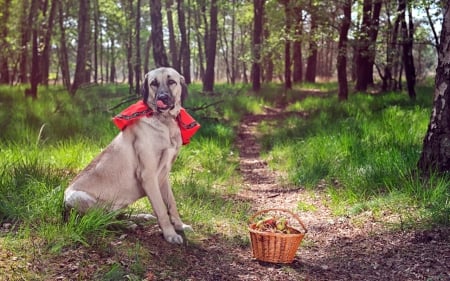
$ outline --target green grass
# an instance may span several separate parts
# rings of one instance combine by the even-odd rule
[[[306,186],[313,194],[319,182],[326,182],[325,191],[335,214],[352,216],[368,211],[381,215],[386,212],[400,216],[401,227],[417,227],[420,222],[449,225],[449,178],[433,176],[427,182],[416,176],[415,169],[430,116],[432,94],[431,87],[419,88],[417,101],[411,102],[406,94],[392,93],[380,95],[352,94],[346,103],[337,102],[335,83],[296,85],[293,90],[285,91],[279,84],[266,85],[259,94],[251,93],[249,85],[217,85],[215,94],[209,95],[201,93],[201,84],[190,85],[190,95],[185,106],[203,127],[189,145],[183,147],[170,176],[180,213],[186,222],[193,225],[196,231],[192,238],[220,234],[231,243],[249,245],[245,225],[249,217],[250,205],[232,199],[243,183],[238,173],[238,153],[234,144],[236,129],[244,113],[262,114],[264,106],[279,104],[290,104],[286,111],[303,112],[277,121],[263,122],[260,126],[264,156],[272,167],[287,173],[290,186]],[[96,246],[107,253],[110,241],[116,237],[115,229],[121,226],[114,213],[95,210],[81,217],[72,212],[67,223],[62,220],[62,204],[63,192],[70,180],[94,158],[118,133],[110,119],[128,105],[109,110],[129,95],[125,86],[108,86],[85,88],[72,97],[58,87],[40,88],[38,100],[23,99],[23,87],[0,87],[0,223],[12,223],[12,231],[0,234],[0,262],[4,262],[5,251],[21,254],[18,264],[23,269],[9,272],[12,280],[19,277],[14,272],[30,280],[38,279],[33,272],[26,273],[26,264],[40,255],[54,257],[69,249]],[[125,275],[134,280],[141,280],[145,273],[144,258],[146,249],[137,245],[135,250],[125,254],[132,263],[126,266],[115,260],[95,273],[96,280],[121,280]],[[150,211],[150,203],[144,198],[130,207],[129,211]],[[317,206],[299,201],[297,209],[307,212],[317,212]],[[8,263],[6,267],[16,266]]]
[[[357,94],[351,95],[348,101],[339,103],[336,96],[308,97],[290,105],[288,110],[296,112],[306,112],[306,118],[299,118],[295,115],[284,120],[280,124],[264,122],[259,129],[265,134],[262,140],[267,157],[274,168],[286,171],[292,184],[314,189],[320,181],[325,180],[328,184],[328,193],[331,197],[334,212],[339,215],[370,209],[374,210],[391,209],[399,212],[398,206],[414,206],[414,213],[410,221],[424,220],[424,222],[449,224],[449,179],[433,176],[428,183],[415,176],[417,163],[421,150],[432,106],[432,88],[419,88],[417,101],[410,101],[406,94],[390,93],[377,95]]]
[[[107,213],[100,209],[94,210],[83,216],[71,213],[67,222],[62,220],[63,204],[63,193],[70,180],[94,158],[112,139],[118,132],[111,121],[112,117],[128,105],[124,105],[114,110],[109,109],[129,96],[126,87],[95,87],[84,89],[72,97],[58,87],[40,88],[38,100],[23,99],[23,87],[10,87],[0,86],[0,164],[3,168],[0,172],[0,224],[12,223],[14,231],[0,234],[0,244],[3,249],[24,253],[24,261],[33,259],[22,246],[34,241],[32,247],[35,251],[54,256],[74,247],[96,245],[108,249],[108,241],[115,237],[114,229],[120,228],[123,222],[117,220],[116,213]],[[246,89],[242,84],[232,87],[224,85],[217,87],[219,93],[212,96],[206,96],[195,90],[199,85],[192,85],[186,108],[204,107],[204,110],[190,111],[203,127],[189,145],[183,147],[171,174],[172,184],[180,212],[187,223],[193,224],[196,230],[195,236],[203,236],[219,232],[232,242],[238,234],[245,236],[245,224],[249,209],[245,203],[238,204],[226,198],[238,189],[240,180],[236,172],[237,154],[233,145],[234,127],[245,111],[257,111],[261,100],[238,94]],[[131,276],[136,280],[142,280],[145,270],[139,259],[143,254],[138,254],[132,266],[125,268],[118,261],[96,273],[96,280],[123,280],[125,275]],[[151,206],[145,198],[130,207],[130,211],[151,212]],[[234,103],[234,98],[239,98],[239,103]],[[27,278],[35,278],[31,273]],[[210,105],[217,102],[220,106]],[[11,275],[12,279],[19,277]]]

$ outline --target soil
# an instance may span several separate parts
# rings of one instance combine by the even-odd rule
[[[136,265],[135,258],[132,254],[126,256],[113,249],[123,247],[132,250],[138,246],[146,251],[151,262],[141,269],[146,275],[147,280],[284,280],[450,280],[450,228],[439,228],[431,230],[393,230],[386,227],[386,221],[390,219],[390,214],[386,214],[385,220],[376,218],[369,213],[361,214],[359,219],[333,216],[327,204],[329,200],[323,191],[323,186],[318,186],[317,191],[311,192],[302,188],[285,186],[283,175],[270,169],[265,161],[261,159],[256,126],[263,120],[282,120],[289,113],[279,108],[266,108],[266,113],[259,115],[248,115],[242,120],[236,144],[240,152],[240,168],[245,184],[236,199],[249,201],[254,211],[276,208],[281,208],[296,211],[308,230],[292,264],[278,264],[262,262],[253,258],[251,247],[246,243],[238,242],[234,243],[219,234],[179,247],[166,243],[156,225],[139,227],[133,232],[121,235],[110,247],[111,251],[105,252],[104,248],[84,247],[66,251],[54,261],[59,267],[52,275],[54,280],[96,280],[93,274],[102,266],[117,263],[117,267],[126,269]],[[298,201],[315,207],[310,211],[298,211]],[[45,271],[45,265],[35,261],[33,269]]]

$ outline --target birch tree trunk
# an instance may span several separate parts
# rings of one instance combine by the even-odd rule
[[[449,104],[450,100],[450,14],[450,3],[446,3],[444,11],[444,19],[441,34],[438,56],[438,65],[436,71],[435,86],[434,101],[433,108],[427,132],[423,142],[423,150],[417,166],[424,176],[428,176],[432,173],[450,173],[450,108]]]

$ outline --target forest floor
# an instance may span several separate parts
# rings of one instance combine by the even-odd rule
[[[288,113],[282,108],[266,108],[264,114],[245,116],[241,124],[236,142],[240,152],[240,169],[245,185],[233,200],[242,200],[250,203],[254,211],[275,208],[294,210],[299,213],[308,230],[292,264],[275,264],[257,261],[253,258],[250,246],[244,243],[232,242],[219,234],[203,238],[199,241],[190,241],[184,247],[177,247],[164,242],[157,225],[140,227],[133,232],[124,234],[112,243],[110,252],[92,247],[84,247],[66,251],[55,260],[51,261],[53,280],[90,280],[101,265],[105,266],[117,259],[121,261],[118,267],[138,266],[132,254],[120,257],[116,256],[124,251],[113,250],[122,247],[133,249],[137,243],[145,250],[152,262],[141,269],[145,274],[147,281],[156,280],[284,280],[450,280],[450,228],[439,228],[431,230],[402,230],[386,227],[393,214],[386,214],[384,219],[376,218],[368,212],[352,217],[337,217],[332,214],[327,204],[329,199],[323,190],[325,186],[319,186],[313,191],[300,188],[287,187],[283,180],[283,175],[270,169],[265,161],[261,159],[256,127],[263,120],[275,121],[284,119]],[[315,207],[309,211],[297,211],[298,201]],[[38,260],[34,265],[44,271],[47,264],[40,264]]]

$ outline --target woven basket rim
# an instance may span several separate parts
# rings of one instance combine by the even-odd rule
[[[252,228],[252,227],[250,226],[255,224],[251,224],[248,226],[248,230],[253,233],[261,235],[274,236],[292,237],[301,235],[303,236],[306,234],[304,233],[303,233],[299,230],[293,227],[288,226],[288,228],[297,232],[298,233],[281,233],[265,231],[260,231]]]

